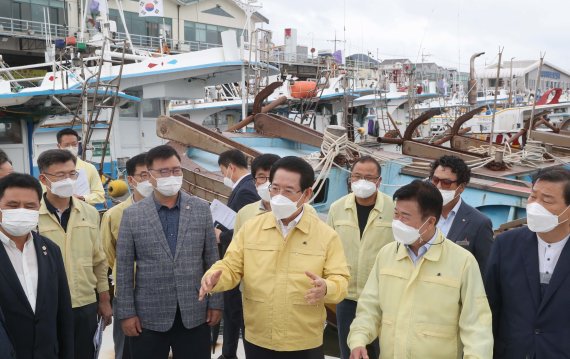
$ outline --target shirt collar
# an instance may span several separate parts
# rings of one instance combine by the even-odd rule
[[[561,250],[565,245],[568,241],[570,237],[570,235],[565,237],[564,239],[558,242],[554,243],[548,243],[543,240],[539,235],[537,232],[537,234],[538,242],[539,246],[545,248],[549,247],[556,250]]]
[[[425,258],[429,260],[435,261],[439,260],[442,252],[442,248],[445,240],[445,238],[439,229],[436,228],[436,232],[434,236],[425,244],[421,248],[426,248]],[[398,249],[396,253],[396,260],[402,260],[408,256],[408,250],[407,246],[404,246],[404,250],[400,251],[398,245]]]
[[[376,202],[375,202],[373,210],[378,210],[376,211],[381,212],[384,205],[384,197],[382,193],[378,189],[377,193]],[[352,194],[347,195],[345,202],[345,209],[356,209],[356,198],[353,192]]]
[[[15,242],[12,240],[5,234],[1,231],[0,232],[0,241],[5,245],[10,245],[15,246]],[[33,237],[31,231],[26,242],[27,243],[31,240],[33,240]]]
[[[310,214],[304,215],[305,206],[309,206],[308,204],[304,204],[303,209],[299,215],[291,222],[296,221],[295,227],[301,231],[306,234],[309,232],[310,222]],[[267,216],[262,225],[262,229],[265,230],[272,228],[276,228],[282,225],[282,222],[277,220],[273,214],[269,212],[264,213]]]
[[[169,208],[163,205],[159,202],[153,192],[153,198],[157,211],[161,210],[163,207],[168,209]],[[179,191],[177,199],[174,206],[170,209],[175,209],[175,208],[179,209],[180,208],[180,204],[181,196]]]
[[[242,180],[250,174],[248,173],[246,174],[241,177],[233,184],[232,189],[235,189]]]
[[[462,201],[461,197],[459,197],[459,201],[456,204],[451,210],[448,215],[447,218],[444,218],[443,215],[441,217],[445,220],[450,218],[450,216],[455,216],[457,213],[462,203]]]

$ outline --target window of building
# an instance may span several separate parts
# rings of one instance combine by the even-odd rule
[[[222,45],[221,33],[227,30],[236,30],[236,37],[239,44],[239,38],[242,31],[241,29],[231,28],[217,25],[198,23],[197,22],[185,21],[184,24],[184,40],[188,42],[194,42],[214,44]],[[245,35],[247,41],[247,31]]]
[[[8,14],[2,16],[18,19],[39,22],[44,22],[44,8],[47,8],[49,12],[51,24],[63,25],[65,21],[64,12],[64,2],[59,0],[0,0],[0,5],[2,9],[9,9]]]
[[[168,39],[172,39],[172,18],[162,17],[139,17],[138,13],[132,12],[124,11],[125,21],[130,34],[155,37],[159,37],[161,34],[161,29],[164,29],[164,34]],[[117,31],[122,33],[126,32],[117,9],[109,9],[109,16],[110,20],[115,21],[117,25]],[[135,39],[132,40],[136,43]]]

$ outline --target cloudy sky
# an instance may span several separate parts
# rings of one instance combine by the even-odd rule
[[[408,58],[414,62],[421,62],[423,53],[426,62],[435,62],[443,66],[457,68],[460,63],[461,70],[468,70],[469,57],[474,53],[481,51],[487,52],[477,62],[478,66],[495,63],[498,57],[499,47],[504,47],[503,62],[513,57],[519,60],[539,59],[541,52],[546,52],[545,60],[570,71],[570,26],[567,21],[567,16],[570,12],[570,0],[560,0],[409,0],[264,0],[260,12],[270,19],[270,24],[264,26],[272,31],[275,44],[282,44],[284,28],[290,27],[298,29],[298,44],[321,49],[333,49],[336,30],[336,38],[342,40],[346,37],[346,43],[337,43],[337,48],[346,48],[346,54],[370,52],[375,58],[377,53],[381,60],[388,58]]]

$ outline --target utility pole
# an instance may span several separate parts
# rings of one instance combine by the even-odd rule
[[[516,57],[512,57],[510,61],[510,72],[509,91],[509,97],[508,104],[509,102],[509,107],[512,107],[512,99],[513,95],[512,91],[513,73],[513,61],[515,58]]]

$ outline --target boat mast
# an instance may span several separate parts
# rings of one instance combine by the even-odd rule
[[[544,61],[545,53],[543,53],[540,58],[539,65],[537,71],[536,82],[535,80],[534,96],[533,107],[532,105],[531,115],[529,123],[529,129],[527,133],[527,143],[530,138],[530,135],[532,131],[534,122],[534,118],[536,103],[538,101],[537,96],[537,90],[539,85],[543,63]]]
[[[489,150],[489,155],[493,154],[491,152],[493,147],[493,143],[495,120],[497,108],[497,95],[499,84],[502,55],[504,48],[505,47],[503,47],[499,49],[498,59],[497,72],[495,84],[494,96],[493,109],[491,125],[490,137],[489,144],[490,145]]]

